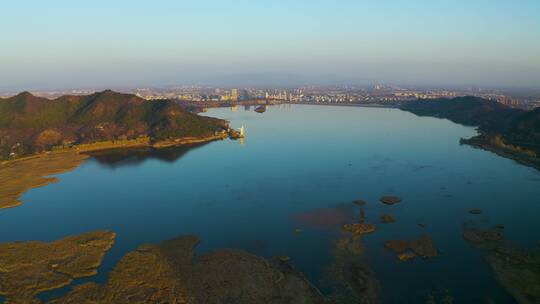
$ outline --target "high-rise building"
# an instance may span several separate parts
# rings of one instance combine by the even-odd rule
[[[235,101],[239,99],[239,96],[238,89],[232,89],[231,92],[231,100],[235,100]]]

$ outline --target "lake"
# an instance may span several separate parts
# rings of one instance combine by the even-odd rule
[[[154,151],[138,150],[98,154],[73,171],[59,175],[60,182],[31,190],[22,196],[23,206],[0,211],[0,242],[35,240],[49,241],[92,230],[109,229],[118,234],[116,243],[106,256],[97,276],[75,282],[106,281],[108,273],[124,254],[144,243],[155,243],[181,235],[194,234],[203,240],[196,252],[202,253],[221,248],[236,248],[269,258],[280,255],[289,255],[291,263],[324,292],[329,288],[326,277],[328,265],[332,262],[335,243],[342,235],[343,220],[356,221],[362,208],[351,203],[359,198],[368,202],[363,208],[368,222],[377,225],[377,231],[363,237],[366,262],[381,283],[383,302],[388,303],[421,302],[432,290],[447,289],[458,303],[480,303],[488,297],[499,303],[513,303],[512,299],[496,282],[482,252],[463,239],[462,234],[465,227],[489,228],[504,223],[504,236],[525,248],[533,249],[540,238],[540,172],[489,152],[459,144],[459,138],[475,136],[476,130],[441,119],[421,117],[396,109],[382,108],[298,105],[271,106],[263,115],[244,107],[210,109],[205,115],[227,119],[233,127],[245,126],[246,138],[241,141],[224,140],[193,147]],[[384,248],[384,242],[394,239],[414,239],[422,235],[430,235],[440,252],[438,258],[400,262],[395,254]],[[382,195],[396,195],[402,198],[401,204],[390,206],[378,202]],[[397,220],[394,224],[383,224],[379,218],[384,214],[392,214]],[[67,292],[72,286],[47,293],[40,298],[45,299]],[[482,208],[483,214],[474,215],[467,212],[473,208]]]

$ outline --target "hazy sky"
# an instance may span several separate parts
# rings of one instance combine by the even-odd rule
[[[106,0],[79,1],[69,0],[24,0],[16,1],[0,0],[0,89],[9,90],[51,88],[141,86],[203,83],[220,84],[254,84],[267,82],[271,84],[326,83],[364,83],[381,82],[401,84],[491,85],[540,87],[540,1],[536,0],[401,0],[387,1],[335,0],[223,0],[162,1]]]

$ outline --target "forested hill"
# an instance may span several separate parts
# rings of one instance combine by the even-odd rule
[[[131,94],[123,94],[107,90],[102,92],[84,96],[78,96],[66,95],[53,100],[37,97],[27,92],[5,99],[0,99],[0,158],[4,159],[27,155],[37,152],[47,150],[59,145],[92,143],[101,141],[133,139],[143,137],[148,137],[152,140],[161,140],[188,137],[200,137],[209,136],[227,127],[227,122],[217,119],[200,116],[187,112],[179,105],[171,101],[148,101]]]
[[[507,129],[521,116],[525,113],[525,111],[508,107],[497,102],[475,97],[460,97],[452,99],[446,99],[418,100],[404,103],[401,107],[401,109],[411,112],[420,116],[431,116],[445,118],[457,123],[473,126],[477,126],[486,131],[502,131]]]

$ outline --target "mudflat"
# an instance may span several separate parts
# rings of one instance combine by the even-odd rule
[[[73,152],[64,152],[60,153],[55,153],[41,154],[37,156],[0,163],[0,209],[15,207],[23,203],[18,199],[21,195],[30,189],[44,186],[51,183],[57,182],[58,178],[50,176],[57,174],[64,173],[77,167],[89,156]]]

